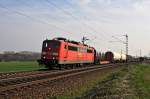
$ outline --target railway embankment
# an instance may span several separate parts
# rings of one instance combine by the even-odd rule
[[[86,92],[79,97],[76,98],[79,99],[150,99],[150,65],[148,64],[137,64],[135,65],[130,65],[129,68],[123,68],[123,69],[108,76],[104,79],[102,81],[98,82],[96,86],[95,86],[90,90]]]

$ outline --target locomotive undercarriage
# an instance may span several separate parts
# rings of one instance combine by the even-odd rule
[[[41,65],[44,65],[48,68],[50,69],[59,68],[59,69],[66,68],[64,69],[68,68],[66,69],[79,67],[85,66],[89,64],[94,64],[92,63],[79,63],[65,64],[60,63],[62,64],[60,64],[58,60],[54,59],[49,60],[51,59],[40,59],[39,61],[38,59],[38,63]]]

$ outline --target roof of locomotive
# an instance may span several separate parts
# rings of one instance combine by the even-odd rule
[[[91,47],[87,45],[80,42],[75,41],[73,40],[69,40],[65,38],[61,37],[56,37],[58,38],[54,38],[50,40],[47,39],[43,41],[58,41],[62,42],[60,41],[66,42],[77,45],[81,46],[85,46],[89,48],[96,49],[93,47]]]

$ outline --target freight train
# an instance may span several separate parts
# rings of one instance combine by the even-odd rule
[[[71,66],[80,66],[86,64],[100,64],[102,59],[108,62],[105,63],[117,62],[121,61],[125,61],[126,59],[125,55],[122,54],[120,57],[119,54],[114,53],[110,52],[105,52],[107,53],[103,55],[97,51],[96,50],[94,47],[91,47],[85,44],[79,43],[81,42],[71,41],[64,38],[55,38],[51,40],[47,40],[47,39],[43,41],[42,49],[41,58],[42,59],[38,60],[39,64],[43,64],[49,68],[58,67],[61,69],[62,66],[68,67]]]
[[[122,63],[126,62],[126,55],[122,53],[118,53],[109,51],[105,53],[105,60],[110,61],[108,62],[113,63],[124,62]]]

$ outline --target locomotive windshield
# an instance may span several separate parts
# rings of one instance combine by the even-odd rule
[[[59,42],[50,40],[47,40],[43,42],[43,48],[59,48]]]

